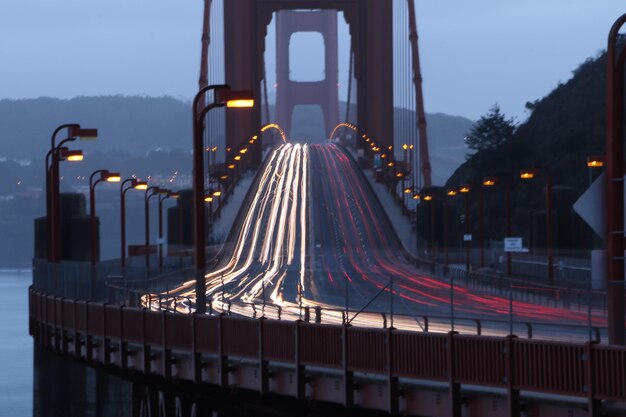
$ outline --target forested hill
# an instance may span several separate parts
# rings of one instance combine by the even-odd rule
[[[191,147],[191,113],[190,104],[170,97],[104,96],[100,97],[79,97],[68,100],[45,98],[14,100],[0,100],[0,142],[4,145],[0,151],[0,158],[11,160],[41,160],[49,148],[50,134],[61,123],[79,123],[85,127],[96,127],[100,130],[97,143],[80,145],[87,151],[125,153],[136,156],[142,156],[155,149],[189,151]],[[463,139],[472,122],[466,118],[438,113],[427,115],[429,138],[435,182],[441,185],[464,159],[465,149]],[[326,135],[321,127],[322,121],[310,106],[303,106],[303,110],[293,116],[302,138],[308,134],[316,135],[323,139]],[[397,120],[407,119],[407,111],[396,109]]]
[[[101,151],[119,150],[134,154],[143,154],[158,147],[186,149],[191,148],[191,117],[190,104],[168,97],[109,96],[99,97],[79,97],[69,100],[46,98],[15,100],[0,100],[0,141],[3,145],[0,156],[10,159],[40,159],[49,147],[50,134],[60,123],[78,123],[85,127],[98,127],[100,139],[96,148]]]
[[[478,152],[457,170],[447,183],[451,186],[460,183],[476,181],[485,176],[494,175],[509,175],[516,178],[522,168],[540,166],[549,167],[555,185],[573,187],[579,195],[589,184],[589,174],[586,164],[587,155],[602,154],[605,148],[606,76],[606,55],[603,54],[595,59],[588,59],[573,72],[573,77],[565,83],[561,83],[547,96],[532,103],[527,103],[527,108],[532,112],[527,121],[519,126],[511,139],[492,151]]]

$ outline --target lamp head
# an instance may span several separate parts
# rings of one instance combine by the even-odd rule
[[[498,181],[499,180],[495,177],[486,177],[484,178],[483,179],[483,183],[482,181],[483,186],[492,187],[490,186],[495,186]]]
[[[204,198],[204,202],[211,203],[212,203],[213,199],[213,197],[211,196],[205,196]]]
[[[255,102],[254,99],[254,93],[250,90],[240,90],[236,91],[228,89],[221,89],[216,91],[216,102],[221,105],[224,105],[228,108],[249,108],[254,107]]]
[[[603,167],[605,163],[605,156],[603,155],[589,155],[587,158],[587,166],[590,168],[596,168]]]
[[[419,193],[415,193],[414,195],[413,193],[412,199],[415,200],[420,200],[420,196]]]
[[[174,199],[178,199],[180,197],[180,193],[178,192],[176,192],[170,191],[168,194],[169,197]]]
[[[116,172],[112,172],[106,171],[101,174],[101,179],[111,183],[116,183],[121,181],[121,177],[120,173]]]
[[[459,187],[458,191],[461,193],[469,193],[471,191],[471,187],[468,185],[463,185]]]
[[[533,179],[536,175],[536,170],[532,169],[522,169],[520,172],[520,179],[525,179],[525,180],[529,179]]]
[[[70,136],[79,138],[81,140],[93,140],[97,139],[98,135],[98,129],[93,128],[89,128],[72,127],[70,130]]]
[[[459,193],[458,192],[456,189],[452,188],[453,189],[448,189],[446,193],[449,196],[455,196]]]
[[[147,182],[134,179],[131,184],[134,189],[141,190],[147,190],[148,186]]]
[[[424,201],[431,201],[433,200],[433,196],[431,194],[427,194],[423,196]]]
[[[60,154],[59,156],[60,160],[64,160],[72,162],[83,161],[84,157],[82,150],[68,150],[68,149],[64,147],[60,149]]]

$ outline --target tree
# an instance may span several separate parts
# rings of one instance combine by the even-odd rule
[[[479,152],[496,150],[500,145],[508,140],[512,137],[516,127],[513,118],[507,120],[504,114],[500,110],[498,104],[494,104],[489,110],[487,114],[482,116],[472,127],[470,131],[464,139],[467,145],[473,152],[466,155],[468,159]]]

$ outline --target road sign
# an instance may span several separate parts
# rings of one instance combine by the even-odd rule
[[[573,205],[574,210],[602,239],[606,239],[606,175],[604,171],[590,186]]]
[[[464,234],[463,239],[465,241],[472,241],[472,234]]]
[[[504,251],[507,252],[521,252],[523,249],[522,241],[522,237],[509,237],[504,239]]]

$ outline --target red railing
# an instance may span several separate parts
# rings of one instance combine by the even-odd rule
[[[256,360],[282,362],[300,366],[313,366],[349,372],[366,372],[393,378],[403,377],[435,381],[446,381],[452,384],[466,384],[585,397],[591,400],[626,400],[626,347],[597,345],[593,343],[577,344],[527,340],[513,337],[505,338],[400,331],[389,329],[375,329],[297,322],[277,321],[226,316],[188,315],[63,299],[30,291],[31,333],[44,344],[55,338],[56,347],[67,344],[62,334],[78,335],[78,339],[99,338],[107,343],[136,344],[141,349],[169,350],[190,353],[220,354],[224,357],[251,358]]]

